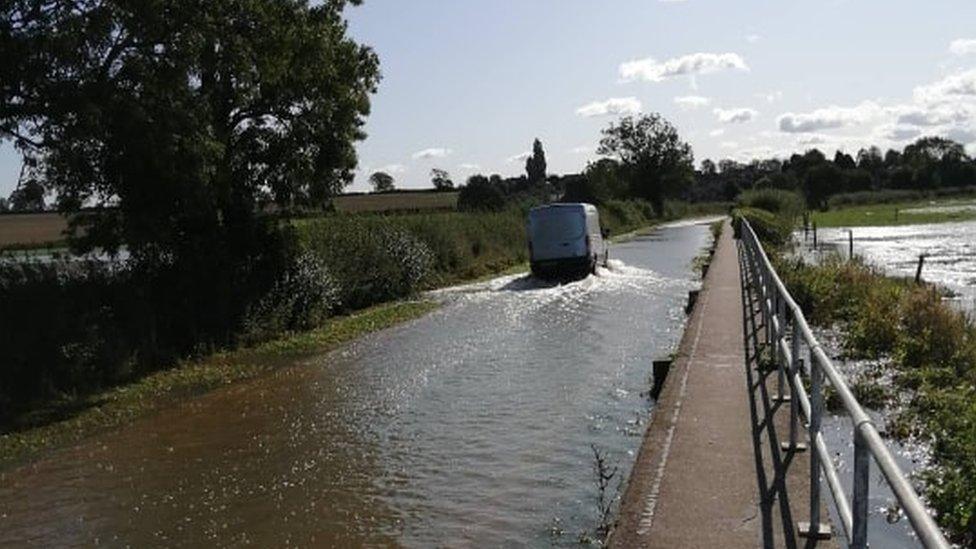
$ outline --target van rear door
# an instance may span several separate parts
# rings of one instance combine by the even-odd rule
[[[586,248],[586,234],[587,230],[584,210],[580,207],[558,206],[551,206],[532,210],[529,217],[529,224],[528,229],[533,261],[542,261],[586,256],[588,252]]]

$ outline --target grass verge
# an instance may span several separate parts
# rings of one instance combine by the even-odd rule
[[[31,460],[47,451],[76,442],[93,434],[119,426],[187,398],[200,395],[223,386],[252,379],[275,369],[292,365],[301,357],[309,354],[326,352],[357,338],[421,316],[437,308],[439,303],[427,300],[394,302],[375,306],[353,314],[331,319],[318,329],[290,335],[249,348],[217,353],[199,360],[185,362],[177,367],[152,374],[133,383],[78,399],[67,399],[50,403],[24,418],[7,433],[0,436],[0,470]]]

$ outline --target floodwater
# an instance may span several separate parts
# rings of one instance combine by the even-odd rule
[[[872,546],[894,549],[906,549],[919,547],[919,541],[908,518],[901,509],[895,496],[876,463],[872,459],[870,474],[868,515],[868,538]],[[853,492],[853,465],[854,461],[853,426],[849,416],[840,412],[834,413],[828,410],[824,417],[822,428],[824,438],[849,500]],[[902,442],[889,438],[885,434],[889,417],[895,413],[895,409],[865,409],[881,433],[890,452],[901,469],[914,482],[916,490],[921,493],[922,487],[916,476],[928,462],[928,449],[925,445],[913,440]],[[830,356],[833,363],[850,383],[871,368],[885,372],[875,382],[892,391],[896,390],[890,369],[885,360],[850,360],[843,357],[841,332],[831,329],[815,329],[816,336]],[[829,502],[832,523],[839,536],[843,535],[838,513],[832,499],[827,484],[823,480],[821,493]]]
[[[923,280],[944,286],[957,294],[952,300],[961,310],[976,311],[976,221],[912,225],[889,227],[861,227],[853,228],[855,254],[895,275],[915,277],[920,254],[927,254],[922,273]],[[848,253],[848,228],[819,229],[818,241],[841,250],[844,255]]]
[[[710,239],[706,225],[668,227],[611,248],[612,267],[579,282],[552,286],[521,275],[434,293],[446,306],[426,317],[365,338],[332,353],[316,357],[253,382],[222,389],[0,476],[0,546],[155,545],[357,545],[450,546],[574,545],[598,524],[592,444],[619,470],[611,488],[627,476],[651,407],[647,395],[651,360],[669,355],[680,339],[687,291],[697,286],[690,263]]]

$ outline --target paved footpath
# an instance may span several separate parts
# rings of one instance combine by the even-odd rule
[[[788,405],[771,405],[769,397],[776,375],[762,376],[747,360],[747,348],[755,329],[750,316],[743,313],[753,307],[743,300],[738,253],[730,225],[726,224],[670,373],[657,405],[622,500],[619,520],[609,543],[617,547],[800,547],[809,541],[795,536],[794,521],[806,519],[808,462],[803,453],[791,454],[772,451],[787,434]],[[771,414],[775,421],[764,421]],[[785,476],[775,471],[789,471]]]

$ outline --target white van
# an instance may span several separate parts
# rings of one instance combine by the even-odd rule
[[[594,205],[583,203],[558,203],[532,208],[528,214],[527,229],[531,270],[534,275],[541,277],[584,276],[596,270],[597,264],[606,266],[608,259],[608,248],[605,238],[606,234],[601,230],[598,211]]]

